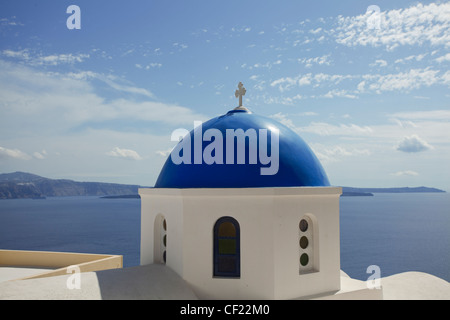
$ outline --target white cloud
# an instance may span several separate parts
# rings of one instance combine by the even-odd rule
[[[334,125],[323,122],[311,122],[308,126],[296,128],[300,132],[304,132],[313,133],[322,136],[330,136],[334,135],[345,136],[353,136],[370,135],[373,133],[373,129],[368,126],[360,126],[355,124],[345,125],[346,124]]]
[[[313,74],[309,73],[305,75],[304,75],[299,78],[298,79],[298,85],[301,86],[307,85],[311,84],[312,79],[312,75]]]
[[[366,91],[365,90],[366,81],[365,83],[365,81],[361,81],[357,86],[357,91],[362,92]]]
[[[441,79],[443,84],[450,85],[450,71],[448,71],[443,75],[442,75]]]
[[[141,95],[150,98],[154,98],[153,93],[148,90],[144,88],[135,87],[127,84],[122,84],[118,82],[116,77],[110,75],[106,75],[90,71],[83,71],[75,73],[72,72],[67,74],[68,77],[79,80],[87,80],[96,79],[101,81],[108,85],[112,88],[116,90],[128,93],[137,95]],[[136,66],[142,68],[138,63]]]
[[[382,59],[377,59],[374,63],[370,64],[370,66],[374,66],[385,67],[388,65],[387,61]]]
[[[156,154],[161,156],[165,158],[168,157],[173,149],[174,148],[169,148],[171,149],[164,150],[160,150],[156,151]]]
[[[37,66],[43,65],[47,65],[54,66],[62,64],[71,64],[83,62],[84,60],[89,58],[91,56],[88,54],[55,54],[46,56],[31,54],[28,49],[18,51],[8,50],[2,50],[2,55],[6,57],[11,58],[17,59],[25,61],[30,65]]]
[[[270,87],[278,87],[280,92],[285,92],[297,87],[310,86],[314,88],[321,87],[332,87],[333,89],[327,91],[324,96],[329,98],[338,97],[357,98],[356,93],[379,93],[391,91],[401,91],[406,92],[438,84],[450,85],[450,70],[443,73],[439,70],[435,70],[429,67],[422,69],[411,69],[405,72],[381,74],[373,74],[369,73],[363,74],[329,74],[323,73],[311,74],[313,73],[300,74],[294,77],[283,77],[275,80],[270,83]],[[356,80],[360,80],[356,86],[356,90],[352,92],[346,89],[338,89],[335,87],[345,81],[345,84],[354,82]],[[388,65],[385,60],[377,60],[373,65],[378,65],[381,67]]]
[[[162,67],[162,64],[160,63],[150,63],[150,64],[146,66],[147,71],[149,68],[158,68]]]
[[[181,51],[181,50],[189,48],[188,47],[188,45],[181,43],[175,42],[177,43],[173,43],[173,46]]]
[[[316,29],[312,29],[308,31],[313,34],[317,34],[322,31],[322,28],[320,27]]]
[[[148,70],[158,68],[158,69],[162,67],[162,63],[153,62],[149,64],[145,66],[144,66],[138,63],[137,62],[134,66],[139,69],[146,70]]]
[[[16,17],[14,16],[10,18],[1,18],[0,21],[0,26],[24,26],[24,24],[19,22],[15,21]]]
[[[374,75],[367,74],[362,77],[370,83],[368,87],[369,89],[379,93],[383,91],[409,91],[413,89],[417,89],[423,86],[429,86],[441,82],[441,77],[438,76],[439,71],[427,68],[425,69],[412,69],[407,72],[401,72],[396,74]]]
[[[89,54],[80,54],[76,55],[70,54],[61,54],[57,55],[43,56],[37,58],[34,60],[34,64],[51,65],[55,66],[56,65],[63,63],[72,64],[76,62],[78,62],[79,63],[85,61],[83,60],[89,58]]]
[[[396,148],[399,151],[410,153],[413,153],[425,151],[434,148],[418,136],[416,135],[411,135],[413,136],[406,137],[400,142]]]
[[[345,98],[356,99],[357,97],[358,96],[348,93],[348,91],[347,90],[343,90],[333,89],[325,94],[324,97],[327,98],[343,97]]]
[[[310,68],[311,67],[315,64],[320,65],[325,65],[329,66],[331,64],[331,60],[329,59],[331,55],[329,54],[327,55],[319,56],[312,58],[300,58],[299,57],[298,62],[304,64],[306,68]]]
[[[0,147],[0,160],[3,159],[8,159],[8,158],[13,159],[28,160],[32,158],[27,154],[17,149],[11,149]]]
[[[435,59],[437,62],[441,63],[445,61],[450,61],[450,53],[448,53],[443,56],[439,57]]]
[[[399,171],[394,173],[391,173],[391,175],[396,176],[416,176],[420,175],[416,172],[411,170],[407,170],[403,171]]]
[[[285,97],[265,96],[264,94],[264,103],[269,104],[275,104],[275,105],[279,104],[283,105],[287,105],[291,106],[294,105],[297,100],[303,99],[303,97],[299,94],[296,95],[292,97]]]
[[[269,85],[273,86],[271,87],[278,86],[279,90],[282,92],[289,89],[297,84],[298,79],[289,77],[284,77],[286,78],[282,78],[275,80]]]
[[[294,129],[296,128],[291,119],[290,119],[284,114],[280,112],[276,114],[270,116],[270,118],[272,118],[276,120],[286,126],[292,129]]]
[[[429,111],[423,111],[403,112],[399,112],[388,115],[395,118],[405,119],[416,120],[450,120],[450,110],[431,110]]]
[[[204,121],[206,117],[187,108],[178,105],[151,101],[137,101],[136,97],[107,100],[97,92],[91,79],[97,79],[102,76],[89,71],[73,74],[66,74],[43,72],[18,64],[11,63],[0,60],[0,97],[0,125],[3,133],[1,138],[5,139],[5,135],[31,136],[40,135],[57,135],[64,134],[71,130],[82,130],[93,125],[111,122],[115,125],[132,121],[147,122],[151,123],[154,130],[159,130],[168,126],[192,125],[195,120]],[[124,87],[111,80],[104,80],[116,90],[133,92],[141,94],[140,89],[129,86]],[[145,98],[146,91],[141,92]],[[141,130],[137,127],[132,130]]]
[[[403,128],[418,128],[418,125],[413,122],[414,121],[406,120],[400,120],[396,118],[391,119],[391,121],[395,123],[400,127]]]
[[[118,147],[115,147],[112,151],[105,153],[109,156],[127,159],[134,160],[142,160],[142,158],[136,151],[128,149],[122,149]]]
[[[340,161],[344,158],[349,157],[363,156],[367,156],[371,155],[370,150],[366,148],[362,149],[357,147],[336,145],[331,147],[318,144],[314,144],[310,147],[314,150],[314,152],[321,162],[328,163]]]
[[[9,58],[15,58],[23,60],[29,60],[30,58],[30,56],[27,50],[14,51],[12,50],[3,50],[2,53],[5,56]]]
[[[393,63],[405,63],[413,60],[417,61],[421,61],[426,55],[427,57],[427,53],[423,54],[415,55],[411,55],[407,57],[399,59],[398,59]]]
[[[241,33],[242,32],[249,32],[251,31],[251,27],[243,26],[235,26],[237,27],[232,27],[231,30],[233,32]]]
[[[316,87],[322,84],[336,85],[343,81],[343,80],[356,78],[360,76],[350,75],[331,74],[319,73],[316,74],[308,73],[306,74],[300,74],[295,77],[283,77],[275,80],[270,84],[273,88],[277,86],[281,93],[282,92],[292,89],[293,87],[300,86],[312,85]]]
[[[153,93],[152,93],[146,89],[142,88],[125,85],[120,84],[111,80],[107,78],[104,78],[103,81],[109,85],[111,87],[116,90],[125,92],[133,94],[136,94],[148,97],[149,98],[154,98],[154,97]]]
[[[48,153],[44,150],[40,151],[42,152],[34,152],[33,155],[36,159],[42,160],[46,158],[47,154]]]
[[[279,59],[273,62],[269,61],[268,61],[264,63],[256,63],[252,65],[245,63],[241,65],[241,68],[245,68],[246,69],[251,70],[259,68],[265,68],[270,69],[274,66],[282,64],[282,60]]]
[[[439,45],[450,46],[450,2],[444,3],[433,3],[425,5],[419,3],[408,8],[386,11],[381,12],[377,17],[380,23],[380,29],[370,27],[374,17],[371,13],[362,14],[358,16],[346,17],[338,16],[337,23],[337,27],[334,31],[338,43],[349,46],[372,46],[376,47],[383,46],[390,51],[401,45],[419,45],[428,44],[434,46]]]

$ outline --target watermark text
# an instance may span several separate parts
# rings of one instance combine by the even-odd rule
[[[192,138],[188,130],[180,128],[172,132],[171,141],[180,141],[171,152],[171,159],[174,164],[221,164],[231,165],[236,164],[249,164],[254,165],[261,164],[260,175],[273,175],[277,173],[279,168],[279,131],[277,128],[261,129],[257,130],[252,128],[246,130],[240,129],[225,129],[225,137],[220,129],[210,128],[203,132],[202,127],[202,122],[195,120]],[[204,148],[203,147],[203,142],[210,142]],[[246,159],[246,150],[248,150],[248,156]]]

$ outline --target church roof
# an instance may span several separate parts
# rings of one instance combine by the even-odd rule
[[[302,138],[292,130],[273,119],[257,115],[240,106],[221,116],[216,117],[204,123],[190,132],[172,151],[165,163],[155,184],[155,188],[232,188],[330,186],[329,181],[323,168],[316,156]],[[231,131],[238,135],[238,129],[242,129],[240,133],[253,133],[253,138],[256,134],[256,140],[247,137],[245,141],[235,137],[231,139],[226,133]],[[245,159],[238,164],[239,151],[245,149]],[[210,129],[217,129],[210,131],[214,137],[205,139],[205,133]],[[186,160],[178,164],[173,163],[175,158]],[[229,147],[228,143],[234,144],[233,148]],[[205,158],[209,156],[210,160]]]

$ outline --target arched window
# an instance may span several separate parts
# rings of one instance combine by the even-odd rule
[[[222,217],[215,222],[214,229],[214,247],[213,262],[214,266],[213,271],[213,276],[226,277],[240,277],[240,229],[239,224],[233,217]]]

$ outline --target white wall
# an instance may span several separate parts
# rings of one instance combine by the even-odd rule
[[[339,194],[333,195],[304,195],[285,197],[277,197],[276,202],[277,218],[275,239],[277,250],[275,250],[275,259],[276,263],[275,278],[276,287],[275,298],[282,299],[312,295],[332,291],[340,290],[340,253],[339,246],[340,242],[339,231]],[[306,215],[311,217],[314,225],[308,228],[314,227],[313,236],[310,242],[314,247],[309,263],[314,263],[314,269],[309,273],[299,274],[299,261],[301,250],[299,244],[299,222]]]
[[[273,207],[273,200],[270,196],[265,198],[259,197],[221,194],[217,195],[201,196],[191,195],[185,197],[185,229],[186,233],[185,244],[185,268],[184,279],[189,282],[201,299],[237,299],[251,296],[256,299],[272,298],[273,292],[273,280],[265,281],[260,278],[274,273],[273,254],[273,239],[272,216],[266,213]],[[241,275],[240,279],[213,277],[213,227],[217,220],[224,216],[230,216],[236,219],[240,226]]]
[[[162,192],[145,192],[149,190],[153,191],[157,189],[140,189],[141,203],[141,243],[140,254],[141,258],[140,264],[143,265],[154,263],[154,224],[157,216],[160,214],[165,217],[167,226],[167,255],[166,257],[167,265],[170,265],[172,269],[182,276],[183,268],[182,248],[180,245],[183,241],[183,200],[179,192],[171,193],[167,195]]]
[[[339,290],[340,279],[339,236],[339,202],[340,188],[250,188],[246,189],[140,189],[142,207],[141,242],[141,264],[153,263],[153,224],[157,213],[166,216],[168,241],[167,246],[167,266],[173,269],[186,280],[201,299],[288,299],[330,291]],[[241,234],[241,275],[240,279],[213,277],[213,228],[216,220],[224,216],[231,216],[239,222]],[[318,231],[314,233],[314,245],[320,247],[315,258],[319,268],[318,272],[300,275],[299,266],[298,223],[305,214],[311,214],[317,221],[316,227]]]

